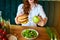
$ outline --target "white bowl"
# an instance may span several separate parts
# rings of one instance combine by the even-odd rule
[[[23,37],[28,40],[32,40],[37,38],[38,36],[38,32],[36,30],[32,29],[26,29],[21,32],[22,37]],[[25,30],[32,30],[36,32],[37,34],[37,36],[33,38],[28,38],[23,36],[23,32],[27,31]]]

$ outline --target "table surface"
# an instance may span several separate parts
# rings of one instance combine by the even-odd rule
[[[27,40],[25,39],[21,36],[21,34],[22,30],[27,29],[36,29],[34,30],[38,31],[39,34],[37,38],[33,40],[50,40],[48,33],[46,31],[45,27],[30,27],[22,26],[12,25],[11,24],[10,29],[11,34],[15,35],[18,39],[19,40]]]

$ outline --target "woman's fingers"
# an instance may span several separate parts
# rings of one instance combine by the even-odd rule
[[[17,16],[15,19],[15,23],[18,24],[19,24],[18,19],[17,21]]]
[[[37,24],[40,26],[44,26],[44,21],[41,21]]]
[[[19,24],[18,17],[22,16],[24,14],[22,13],[20,14],[17,16],[16,15],[15,21],[18,25]]]
[[[42,17],[41,16],[37,16],[40,18],[40,22],[37,24],[40,26],[44,26],[44,21]]]
[[[45,18],[43,19],[40,15],[39,17],[41,21],[38,23],[38,25],[43,26],[46,24],[47,20],[47,18]]]
[[[40,18],[40,21],[43,21],[43,18],[41,16],[37,16]]]

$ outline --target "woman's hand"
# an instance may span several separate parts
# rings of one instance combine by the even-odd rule
[[[44,18],[44,19],[40,16],[39,15],[40,21],[38,24],[40,26],[44,26],[46,23],[47,22],[47,18]]]
[[[18,22],[18,17],[23,15],[23,13],[21,13],[21,14],[15,17],[15,22],[16,24],[20,24],[19,20]]]
[[[23,15],[18,15],[15,19],[15,23],[18,24],[24,23],[24,22],[28,21],[28,17],[27,14],[21,14]]]
[[[15,18],[15,23],[18,24],[20,24],[18,20],[17,19],[18,17]]]

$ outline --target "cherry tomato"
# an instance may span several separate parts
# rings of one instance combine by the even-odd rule
[[[5,35],[8,33],[5,31],[3,31],[2,34]]]
[[[4,37],[4,38],[1,39],[3,40],[8,40],[8,39]]]
[[[3,35],[0,35],[0,39],[4,38],[3,37]]]
[[[0,29],[0,33],[4,32],[2,31],[4,30]]]

